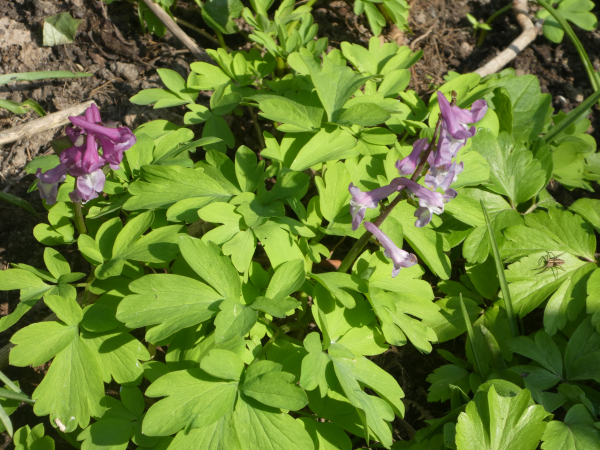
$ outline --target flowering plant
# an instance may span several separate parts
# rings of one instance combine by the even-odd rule
[[[187,80],[168,68],[157,71],[167,88],[142,90],[130,100],[137,104],[186,109],[181,125],[158,119],[132,130],[103,123],[96,106],[70,121],[67,148],[58,156],[38,158],[28,166],[48,207],[48,223],[36,225],[34,236],[48,247],[43,255],[47,270],[21,264],[0,273],[0,290],[20,289],[21,304],[0,321],[0,332],[9,329],[41,299],[56,315],[18,330],[11,338],[10,364],[19,367],[52,363],[31,397],[34,412],[84,449],[125,449],[132,441],[138,448],[180,450],[304,450],[366,448],[478,450],[482,448],[551,448],[571,433],[600,448],[594,424],[600,393],[597,389],[599,291],[595,232],[600,229],[598,200],[582,198],[567,209],[559,205],[545,188],[553,177],[570,187],[588,188],[599,177],[584,108],[552,116],[551,100],[533,76],[518,77],[510,70],[482,79],[478,74],[451,74],[430,98],[419,98],[409,87],[411,70],[421,54],[373,38],[368,48],[346,43],[326,54],[327,40],[313,40],[317,32],[306,6],[285,0],[271,21],[266,16],[272,1],[252,1],[252,9],[238,10],[252,29],[257,47],[247,52],[207,51],[216,64],[193,63]],[[425,398],[401,375],[410,355],[435,365]],[[449,401],[447,414],[423,423],[420,411],[425,402]],[[58,247],[76,243],[82,258],[75,273]],[[431,363],[434,346],[451,340],[453,344],[436,350],[448,363]],[[534,318],[543,316],[543,329],[528,338]],[[225,15],[220,27],[233,30],[235,17]],[[217,2],[204,2],[204,11],[212,18]],[[383,363],[393,357],[401,371]],[[578,154],[562,158],[575,144]]]

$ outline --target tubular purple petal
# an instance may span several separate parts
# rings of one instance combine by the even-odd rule
[[[426,138],[416,140],[413,144],[413,149],[410,155],[401,160],[398,161],[395,166],[398,170],[400,174],[409,175],[413,173],[420,162],[420,158],[423,151],[427,148],[429,143],[427,138]]]
[[[444,94],[438,91],[437,95],[444,126],[452,137],[456,139],[463,140],[474,136],[475,132],[475,128],[468,129],[466,124],[470,123],[474,123],[482,119],[487,111],[487,103],[483,100],[479,100],[475,102],[471,111],[454,106],[449,103]]]
[[[392,260],[394,267],[392,273],[392,277],[397,276],[401,269],[411,267],[417,263],[417,259],[416,255],[407,252],[397,247],[391,239],[374,224],[370,222],[365,222],[364,224],[365,228],[375,236],[381,244],[384,249],[384,254]]]
[[[45,200],[48,205],[52,205],[56,203],[56,201],[58,190],[58,184],[64,181],[68,170],[67,166],[63,164],[59,164],[58,166],[43,173],[41,172],[41,168],[37,168],[36,176],[38,179],[38,188],[40,193],[40,197]]]
[[[363,192],[351,182],[348,189],[352,196],[350,203],[350,211],[352,218],[352,230],[356,231],[364,218],[367,208],[374,209],[376,208],[381,200],[386,198],[398,190],[398,186],[393,183],[387,186],[381,187],[369,192]]]

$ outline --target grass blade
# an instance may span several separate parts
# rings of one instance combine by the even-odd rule
[[[600,101],[600,89],[590,96],[577,107],[570,112],[561,122],[556,125],[544,136],[544,140],[549,144],[564,130],[582,116],[587,114],[596,102]]]
[[[22,81],[33,81],[45,79],[60,78],[81,78],[90,77],[94,74],[80,72],[60,71],[43,71],[39,72],[29,72],[0,75],[0,86],[11,82]]]
[[[19,387],[8,378],[4,373],[0,371],[0,380],[4,382],[6,386],[16,393],[21,393],[22,391]]]
[[[30,403],[35,403],[35,400],[31,399],[30,397],[23,393],[20,393],[14,392],[10,390],[2,388],[0,388],[0,397],[3,398],[14,400],[22,401]]]
[[[13,428],[12,423],[8,415],[5,411],[3,407],[0,405],[0,419],[4,425],[6,429],[7,432],[12,439],[13,436]]]
[[[512,301],[505,275],[504,269],[495,237],[495,234],[490,221],[488,213],[483,201],[482,199],[480,202],[486,221],[493,257],[495,262],[501,289],[503,296],[511,333],[513,337],[519,337],[519,330],[513,308]]]
[[[476,348],[474,332],[472,326],[467,310],[462,297],[462,292],[460,295],[460,303],[464,321],[467,329],[467,333],[471,346],[476,365],[478,369],[479,373],[483,379],[485,372],[483,371],[483,367]]]
[[[0,200],[4,201],[8,203],[26,210],[32,214],[37,215],[38,213],[32,206],[29,202],[19,197],[9,193],[1,192],[0,190]]]

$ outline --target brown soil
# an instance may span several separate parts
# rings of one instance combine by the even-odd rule
[[[92,99],[99,105],[104,118],[121,122],[131,127],[159,117],[179,124],[183,123],[184,107],[158,110],[131,104],[128,99],[141,89],[161,87],[155,68],[168,67],[186,76],[193,58],[169,32],[164,38],[142,34],[134,6],[127,2],[115,2],[108,6],[94,0],[11,0],[0,2],[0,74],[31,71],[54,70],[86,71],[95,75],[87,79],[23,82],[0,87],[0,98],[16,101],[33,98],[49,113]],[[468,12],[483,20],[506,4],[506,0],[412,0],[410,23],[413,33],[404,35],[404,43],[415,50],[422,49],[425,57],[415,65],[410,88],[425,96],[444,82],[443,77],[449,70],[464,73],[474,70],[503,50],[521,32],[511,11],[498,18],[482,47],[478,49],[466,16]],[[7,269],[10,263],[22,262],[43,268],[43,247],[32,236],[33,227],[46,219],[37,192],[26,194],[33,177],[22,172],[26,163],[38,155],[52,153],[48,143],[63,131],[56,129],[0,147],[0,188],[29,201],[40,214],[36,216],[16,207],[0,202],[0,270]],[[551,92],[555,109],[570,111],[592,92],[576,50],[566,38],[562,44],[554,45],[541,36],[511,64],[521,74],[535,74],[540,80],[543,92]],[[450,405],[442,404],[426,405],[426,376],[444,362],[437,354],[421,355],[410,345],[377,358],[377,362],[397,377],[407,395],[407,422],[416,429],[424,426],[423,420],[443,415]],[[319,36],[327,36],[333,48],[344,40],[365,45],[371,36],[365,19],[354,15],[349,2],[321,0],[315,7],[314,16],[319,26]],[[44,17],[69,10],[74,17],[82,20],[74,44],[57,47],[42,47],[39,32]],[[73,448],[56,435],[46,418],[35,417],[29,405],[23,405],[11,416],[15,428],[44,422],[59,449]],[[5,372],[13,379],[18,379],[26,394],[31,394],[43,377],[45,369],[11,368]],[[600,31],[577,32],[596,69],[600,69]],[[248,117],[236,118],[235,127],[238,141],[255,149],[258,145]],[[43,317],[49,312],[42,305],[0,336],[0,346],[4,346],[15,331]],[[191,2],[181,0],[176,15],[210,32]],[[0,131],[35,118],[34,113],[17,116],[0,109]],[[18,292],[0,292],[0,315],[13,311],[18,301]],[[571,193],[559,187],[554,192],[563,204],[569,204],[582,193]],[[226,36],[227,45],[235,49],[247,46],[240,36]],[[191,30],[189,34],[203,47],[216,48],[213,43]],[[596,113],[592,118],[592,134],[600,141],[600,129]],[[465,345],[455,340],[448,349],[460,353]],[[7,435],[3,435],[0,448],[14,448]],[[397,435],[407,439],[406,430],[398,424]],[[336,255],[344,255],[343,245],[338,248]],[[600,4],[594,12],[600,14]],[[201,125],[193,131],[201,132]]]

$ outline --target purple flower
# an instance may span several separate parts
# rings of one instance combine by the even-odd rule
[[[448,189],[444,194],[430,190],[420,184],[403,177],[394,180],[400,187],[400,189],[407,188],[419,199],[419,207],[415,212],[416,221],[415,226],[420,228],[426,226],[431,220],[433,214],[439,215],[443,213],[445,204],[457,195],[456,191],[452,189]]]
[[[425,184],[435,190],[440,187],[445,191],[449,189],[451,184],[457,180],[458,176],[464,169],[464,163],[457,164],[455,161],[451,163],[438,166],[431,166],[425,177]]]
[[[476,123],[484,117],[487,111],[487,102],[482,99],[475,102],[472,106],[471,110],[462,109],[449,103],[444,94],[438,91],[437,94],[441,113],[443,120],[442,124],[453,138],[461,140],[469,138],[474,136],[476,130],[474,126],[469,129],[466,124],[472,123]]]
[[[386,198],[398,190],[398,187],[393,183],[387,186],[381,187],[369,192],[363,192],[351,183],[348,189],[353,197],[350,201],[350,211],[352,218],[352,230],[356,231],[364,219],[367,208],[373,209],[377,208],[379,201]]]
[[[97,170],[89,174],[82,175],[77,178],[76,189],[69,194],[71,201],[75,203],[81,201],[85,203],[98,197],[98,193],[102,192],[105,184],[105,175],[101,169],[97,169]]]
[[[413,174],[416,168],[420,162],[420,158],[421,154],[428,146],[428,139],[426,138],[416,140],[413,144],[413,149],[410,155],[401,160],[398,161],[395,166],[399,170],[400,174],[410,175]]]
[[[402,268],[407,268],[417,264],[417,259],[416,255],[407,252],[397,247],[389,237],[384,233],[374,224],[370,222],[364,222],[364,227],[376,237],[383,247],[385,256],[391,259],[394,267],[392,273],[392,277],[396,277]]]
[[[43,173],[41,172],[41,168],[37,168],[36,176],[38,179],[38,188],[42,199],[46,200],[46,205],[52,205],[56,203],[56,201],[58,190],[58,184],[65,180],[68,169],[66,165],[60,164],[58,166]]]

